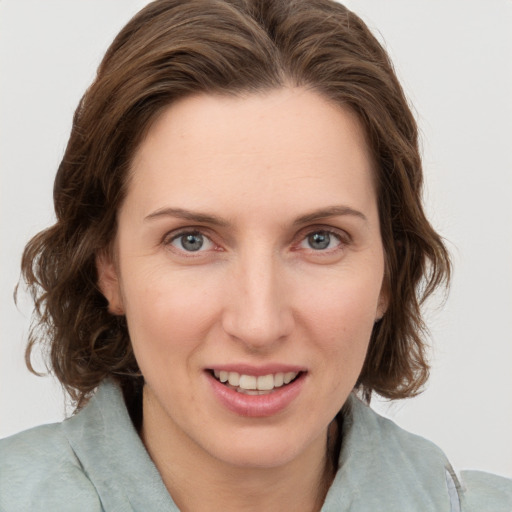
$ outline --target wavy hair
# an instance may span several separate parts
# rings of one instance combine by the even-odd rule
[[[36,235],[26,246],[22,260],[22,273],[36,305],[26,353],[26,362],[30,368],[33,347],[40,342],[47,348],[48,368],[58,378],[79,410],[102,380],[109,377],[119,381],[128,399],[141,388],[143,382],[133,353],[125,319],[108,313],[108,304],[98,288],[95,255],[109,247],[116,234],[116,215],[125,195],[130,163],[141,141],[162,109],[178,99],[196,93],[242,94],[291,86],[307,87],[356,113],[365,131],[375,163],[378,205],[386,266],[384,283],[390,299],[386,315],[374,326],[366,359],[356,386],[368,401],[373,391],[387,398],[404,398],[418,394],[428,377],[429,369],[421,304],[438,286],[449,281],[450,259],[442,240],[427,220],[422,205],[422,170],[416,122],[386,52],[359,17],[340,4],[329,0],[158,0],[145,7],[122,29],[105,54],[94,80],[77,107],[68,144],[54,183],[55,225]]]

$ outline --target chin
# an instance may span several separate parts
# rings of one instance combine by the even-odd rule
[[[290,436],[290,429],[280,426],[278,431],[271,428],[264,428],[252,429],[241,432],[237,435],[229,435],[220,443],[210,446],[210,453],[216,458],[231,466],[248,469],[267,469],[283,467],[303,457],[307,458],[311,451],[315,450],[319,442],[325,447],[326,439],[326,433],[311,440]]]

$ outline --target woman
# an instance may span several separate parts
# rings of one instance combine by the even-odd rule
[[[47,335],[52,369],[76,403],[78,414],[59,425],[41,427],[1,442],[1,509],[79,510],[458,510],[491,502],[496,509],[510,502],[510,484],[503,479],[466,474],[466,492],[442,452],[430,443],[406,433],[376,415],[351,393],[354,389],[368,402],[373,392],[389,398],[405,398],[418,393],[428,376],[419,304],[450,276],[449,258],[441,239],[425,218],[420,201],[422,180],[416,126],[387,55],[361,21],[341,5],[329,2],[185,2],[157,1],[142,10],[116,37],[76,112],[70,139],[55,181],[54,198],[58,223],[29,242],[23,258],[24,275],[34,294],[39,320],[27,350]]]

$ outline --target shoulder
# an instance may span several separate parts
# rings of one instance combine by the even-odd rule
[[[0,511],[5,512],[27,510],[35,511],[82,510],[94,511],[101,510],[101,505],[94,487],[84,472],[63,431],[62,424],[53,424],[38,427],[4,439],[0,440]]]
[[[447,487],[452,503],[452,510],[459,510],[454,502],[459,501],[460,512],[477,512],[481,511],[498,512],[512,512],[512,479],[481,471],[469,470],[459,472],[454,470],[441,448],[430,441],[404,430],[391,421],[372,412],[388,444],[394,446],[395,451],[400,447],[401,456],[406,458],[426,475],[425,469],[428,464],[436,465],[436,461],[443,463],[446,471],[446,479]]]
[[[392,463],[406,464],[411,469],[425,470],[434,467],[448,468],[450,465],[443,451],[435,444],[429,440],[405,430],[391,420],[380,415],[352,394],[349,404],[350,409],[349,420],[356,427],[358,440],[366,445],[368,450],[374,451],[376,449]]]
[[[432,442],[402,429],[392,421],[381,416],[352,395],[344,414],[342,450],[340,457],[340,489],[353,479],[353,495],[361,496],[361,503],[374,505],[376,509],[405,510],[450,510],[456,512],[474,512],[485,510],[496,512],[512,511],[512,480],[481,472],[467,471],[458,476],[442,450]]]
[[[96,512],[104,509],[120,511],[139,510],[177,510],[156,468],[150,458],[132,423],[123,398],[122,390],[115,382],[107,380],[102,382],[85,407],[75,415],[59,424],[41,426],[0,441],[0,512],[21,511],[79,511]]]
[[[508,512],[512,511],[512,480],[507,478],[480,471],[461,471],[461,484],[463,489],[468,510],[472,512],[486,510],[494,512]]]

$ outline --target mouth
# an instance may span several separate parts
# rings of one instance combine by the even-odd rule
[[[271,373],[264,375],[254,376],[256,375],[242,374],[234,371],[216,370],[208,370],[212,377],[228,388],[239,393],[247,395],[268,395],[286,387],[294,382],[306,373],[302,371],[296,372],[295,371]]]

